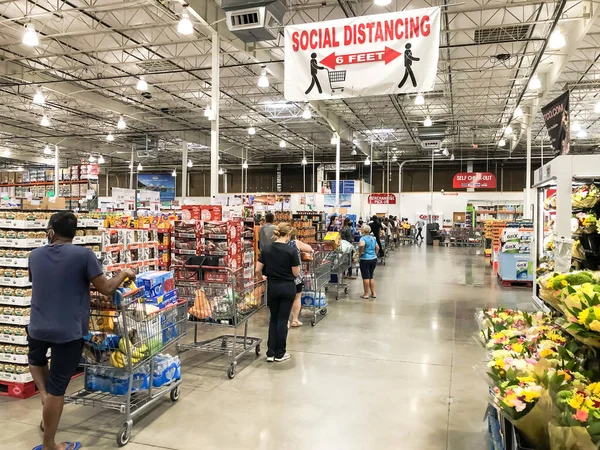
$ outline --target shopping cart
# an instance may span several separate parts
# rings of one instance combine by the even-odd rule
[[[262,339],[248,336],[248,320],[266,305],[266,283],[262,281],[256,283],[252,281],[254,274],[250,274],[252,278],[244,277],[244,268],[235,270],[225,267],[184,265],[171,267],[175,270],[176,285],[180,296],[188,301],[189,322],[194,328],[194,339],[192,343],[183,343],[178,345],[178,351],[192,350],[199,352],[216,353],[228,356],[230,361],[226,375],[231,379],[236,376],[238,360],[252,351],[258,356]],[[199,340],[198,335],[199,327],[209,325],[227,327],[233,329],[233,334],[227,334],[206,340]],[[238,328],[241,324],[245,326],[243,336],[238,335]]]
[[[310,244],[314,251],[312,261],[305,262],[304,279],[304,287],[303,298],[302,309],[307,308],[312,312],[311,325],[315,326],[320,319],[327,314],[327,306],[325,293],[325,289],[329,281],[331,273],[333,248],[330,243],[318,243],[316,244]],[[311,296],[313,300],[308,300]]]
[[[186,327],[186,301],[181,301],[160,309],[145,302],[143,287],[116,292],[112,301],[98,293],[93,293],[91,303],[90,332],[84,339],[83,363],[84,369],[84,388],[70,395],[65,396],[65,403],[116,410],[125,415],[125,420],[116,438],[118,446],[125,446],[130,440],[134,417],[143,413],[168,392],[173,403],[180,397],[180,378],[179,359],[158,353],[185,337]],[[172,358],[173,366],[162,366],[168,358]]]
[[[344,91],[344,86],[333,86],[336,84],[345,82],[346,76],[346,70],[332,71],[328,70],[328,77],[330,85],[332,92],[335,92],[335,90],[339,90]]]
[[[388,249],[385,237],[383,240],[381,238],[380,240],[382,247],[379,252],[377,260],[379,264],[385,265],[386,264],[386,260]]]
[[[329,285],[335,286],[336,300],[339,300],[341,293],[348,294],[348,284],[343,282],[343,278],[350,268],[352,263],[351,256],[349,252],[344,253],[334,252],[331,255],[331,268]],[[331,281],[331,275],[335,275],[337,279],[336,282]],[[326,284],[325,288],[325,292],[328,292],[328,287]]]

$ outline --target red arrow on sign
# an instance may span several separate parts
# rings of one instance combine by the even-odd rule
[[[328,67],[333,70],[339,65],[366,63],[384,61],[386,65],[401,55],[401,53],[386,46],[383,51],[373,51],[342,55],[336,55],[335,51],[319,62]]]

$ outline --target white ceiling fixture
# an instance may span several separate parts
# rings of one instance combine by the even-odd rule
[[[310,110],[308,103],[307,105],[305,105],[302,115],[302,118],[306,120],[308,120],[312,118],[312,114]]]
[[[511,126],[509,125],[505,128],[504,133],[505,135],[509,135],[513,133],[513,130]]]
[[[105,163],[105,159],[104,159],[103,155],[100,155],[97,162],[99,163],[97,164],[103,164]]]
[[[261,70],[261,74],[259,78],[258,79],[257,86],[261,88],[268,88],[270,84],[266,69],[263,67]]]
[[[514,112],[513,116],[514,118],[518,118],[523,116],[523,111],[521,107],[519,106],[518,105]]]
[[[499,143],[497,144],[501,147],[504,147],[506,144],[506,140],[504,139],[500,139]]]
[[[560,29],[555,29],[550,36],[549,41],[549,45],[550,49],[557,50],[565,46],[566,42],[565,38]]]
[[[218,173],[219,175],[223,175],[224,173],[224,172],[222,168],[219,168]]]
[[[308,162],[305,156],[304,156],[301,162],[303,166],[304,165],[307,165],[308,163]]]
[[[5,149],[3,153],[3,156],[7,157],[11,155],[11,151],[9,149]]]
[[[106,140],[110,142],[114,141],[115,138],[114,138],[113,134],[109,132],[106,137]]]
[[[18,173],[19,172],[23,172],[24,170],[24,168],[20,166],[17,168]]]
[[[586,138],[587,137],[587,133],[584,129],[580,129],[577,134],[577,138],[582,139]]]
[[[204,117],[210,118],[208,119],[211,120],[212,114],[212,110],[210,106],[207,106],[204,111]]]
[[[50,122],[46,114],[43,114],[43,115],[40,121],[40,125],[44,127],[48,127],[50,126]]]
[[[139,163],[137,167],[137,171],[142,171],[143,169],[143,167],[141,163]]]
[[[353,147],[351,154],[351,156],[355,156],[357,155],[357,151],[355,147]]]
[[[449,152],[447,148],[445,148],[442,150],[442,154],[447,157],[449,156]]]
[[[136,89],[140,91],[147,91],[148,89],[148,84],[146,81],[144,76],[140,76],[137,82]]]
[[[39,45],[39,38],[33,23],[27,23],[25,31],[23,35],[22,42],[25,45],[32,47]]]
[[[432,126],[432,118],[431,120],[430,116],[427,116],[424,121],[424,126],[428,127]]]
[[[371,163],[369,156],[367,156],[367,157],[364,161],[364,165],[369,166]]]
[[[571,130],[577,132],[581,130],[581,124],[578,122],[573,122],[571,128]]]
[[[600,101],[595,104],[595,108],[594,112],[596,113],[600,113]]]
[[[88,160],[90,163],[94,163],[96,160],[96,158],[92,155],[90,155],[88,159]]]
[[[172,174],[170,174],[174,177],[176,177],[177,174],[176,171],[177,170],[173,170]]]
[[[397,156],[395,155],[393,155],[391,160],[392,162],[396,162],[397,160]]]
[[[246,160],[245,160],[242,165],[242,169],[248,169],[248,164]]]
[[[455,160],[455,156],[456,155],[452,154],[450,156],[450,161],[454,161]]]
[[[132,169],[133,168],[133,164],[131,161],[128,166],[129,169]]]
[[[189,168],[193,167],[193,162],[190,160],[188,160],[187,165],[188,169]]]
[[[536,90],[541,88],[542,86],[541,80],[539,78],[537,74],[534,74],[531,79],[528,86],[530,88],[528,89]]]
[[[193,34],[194,28],[192,23],[190,20],[189,15],[186,8],[184,11],[178,24],[177,30],[180,34],[184,35],[188,35]]]
[[[415,98],[414,103],[416,105],[424,105],[425,102],[424,97],[422,94],[418,94]]]
[[[44,105],[45,103],[45,97],[41,90],[39,88],[34,95],[33,98],[33,103],[37,105]]]
[[[248,134],[250,135],[254,135],[256,134],[256,130],[255,127],[249,127],[247,130]]]
[[[287,145],[286,142],[287,141],[281,140],[279,144],[279,147],[283,149],[286,148]]]
[[[51,149],[50,149],[49,145],[45,145],[44,150],[44,154],[48,155],[52,153]]]
[[[330,144],[333,145],[337,145],[339,137],[338,137],[337,133],[333,133],[332,137],[330,141]]]
[[[374,5],[379,6],[386,6],[391,4],[391,0],[374,0]]]
[[[121,130],[125,129],[126,127],[126,122],[124,120],[123,116],[120,116],[120,117],[117,124],[117,128]]]

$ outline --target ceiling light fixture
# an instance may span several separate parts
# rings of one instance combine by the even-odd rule
[[[504,139],[500,139],[499,143],[497,144],[501,147],[504,147],[506,144],[506,140]]]
[[[242,165],[243,170],[244,169],[248,169],[248,165],[247,161],[244,161]]]
[[[25,45],[32,47],[39,45],[39,38],[33,23],[27,23],[25,31],[23,35],[22,42]]]
[[[176,170],[173,170],[172,175],[171,173],[172,177],[176,177],[177,173],[176,174]]]
[[[88,159],[89,162],[92,163],[96,161],[96,158],[92,155],[90,155]]]
[[[49,145],[45,145],[44,150],[44,154],[48,155],[52,153],[51,149],[50,149]]]
[[[374,0],[374,5],[379,6],[386,6],[391,4],[391,0]]]
[[[255,127],[249,127],[247,130],[248,134],[250,135],[254,135],[256,134],[256,130]]]
[[[124,120],[123,116],[120,116],[120,117],[117,124],[117,128],[121,130],[125,129],[126,128],[126,124]]]
[[[416,105],[424,105],[425,102],[424,97],[422,94],[418,94],[415,98],[414,103]]]
[[[312,118],[312,114],[310,110],[309,105],[307,104],[304,109],[302,114],[302,118],[306,120],[308,120]]]
[[[523,111],[521,107],[519,106],[518,105],[514,112],[513,116],[514,118],[518,118],[523,116]]]
[[[337,133],[333,133],[332,137],[330,141],[331,145],[337,145],[339,137],[338,137]]]
[[[577,134],[577,138],[582,139],[586,138],[587,136],[587,132],[583,129],[581,129]]]
[[[449,156],[449,152],[447,148],[445,148],[442,150],[442,154],[447,157]]]
[[[110,142],[114,141],[115,138],[114,138],[113,134],[109,132],[106,137],[106,140]]]
[[[188,160],[187,165],[188,169],[189,168],[193,167],[193,162],[190,160]]]
[[[97,164],[103,164],[105,163],[105,159],[104,159],[103,155],[100,155],[97,162],[99,163]]]
[[[281,140],[279,144],[279,147],[283,149],[286,148],[286,141],[282,140]]]
[[[549,45],[550,49],[557,50],[565,46],[566,44],[566,40],[560,29],[555,29],[551,34],[549,40]]]
[[[367,156],[367,157],[364,161],[364,165],[369,166],[371,163],[369,156]]]
[[[600,101],[596,103],[594,112],[596,113],[600,113]]]
[[[432,126],[432,118],[431,120],[430,116],[427,116],[424,121],[424,125],[425,127],[429,127]]]
[[[140,91],[147,91],[148,89],[148,84],[146,81],[144,76],[140,76],[137,82],[136,89]]]
[[[45,97],[43,93],[38,89],[34,95],[33,98],[33,103],[37,105],[44,105],[45,103]]]
[[[531,79],[528,86],[530,89],[535,90],[540,89],[542,86],[541,80],[539,78],[536,74],[534,74]]]
[[[258,79],[257,86],[261,88],[268,88],[270,83],[268,78],[266,69],[263,66],[260,77]]]
[[[189,35],[193,33],[193,25],[189,18],[189,16],[187,12],[187,9],[185,9],[178,24],[177,30],[179,34],[185,35]]]
[[[141,163],[139,163],[137,167],[137,171],[142,171],[143,169],[143,167]]]
[[[351,154],[351,156],[355,156],[357,155],[357,151],[355,147],[353,147]]]
[[[307,157],[303,157],[302,162],[301,160],[302,165],[307,165],[308,163],[307,159],[305,158]]]
[[[48,127],[50,126],[50,122],[45,113],[40,120],[40,125],[44,127]]]
[[[509,125],[505,128],[504,133],[505,135],[509,135],[513,133],[513,130],[511,126]]]
[[[224,173],[224,172],[222,168],[219,168],[218,173],[219,175],[223,175]]]
[[[397,156],[395,155],[393,155],[391,160],[392,162],[396,162],[397,160]]]

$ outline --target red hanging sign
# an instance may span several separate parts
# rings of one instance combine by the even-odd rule
[[[496,178],[494,174],[489,172],[462,172],[454,175],[453,180],[453,188],[458,189],[474,188],[477,189],[495,189],[497,185],[496,182]]]
[[[368,204],[387,205],[396,205],[396,198],[395,194],[389,193],[390,194],[382,193],[375,193],[373,194],[369,194],[368,199]]]

